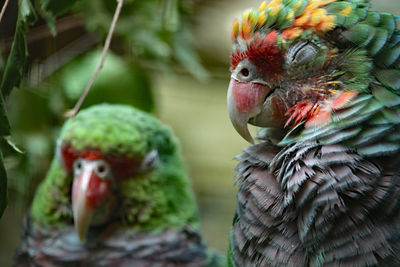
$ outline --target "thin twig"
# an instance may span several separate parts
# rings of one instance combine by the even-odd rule
[[[9,0],[5,0],[4,4],[0,13],[0,24],[1,22],[1,21],[6,10],[7,6],[9,2]]]
[[[112,22],[105,42],[101,57],[99,63],[91,77],[84,91],[76,104],[72,110],[67,111],[65,115],[68,117],[74,117],[78,112],[81,107],[91,88],[98,74],[102,68],[111,42],[112,36],[122,8],[124,0],[117,0],[118,4],[116,8]]]

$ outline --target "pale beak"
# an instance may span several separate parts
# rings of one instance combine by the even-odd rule
[[[100,178],[94,173],[95,164],[87,163],[89,164],[83,164],[81,172],[75,176],[72,189],[72,208],[75,227],[80,240],[83,243],[86,239],[87,232],[94,212],[97,208],[101,206],[109,196],[111,192],[111,182]]]
[[[266,97],[271,89],[267,85],[258,83],[249,83],[241,82],[231,77],[227,97],[227,103],[229,116],[232,123],[237,132],[246,140],[251,143],[254,143],[253,137],[251,135],[248,129],[248,123],[250,119],[256,116],[262,112],[263,108],[263,104]]]

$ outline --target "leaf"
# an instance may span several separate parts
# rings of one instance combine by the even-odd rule
[[[183,42],[184,38],[178,38],[174,40],[173,45],[175,57],[180,64],[191,74],[195,77],[200,80],[206,80],[209,78],[209,74],[205,68],[201,65],[199,56],[190,44]]]
[[[19,3],[19,9],[18,20],[27,24],[32,24],[37,21],[37,16],[34,10],[30,1],[28,0],[20,0]]]
[[[12,46],[2,78],[0,88],[3,96],[8,96],[14,86],[18,86],[19,85],[23,75],[27,54],[26,34],[29,25],[34,23],[37,19],[37,16],[31,4],[30,0],[19,0],[18,4],[19,8],[18,11],[18,16],[14,38]]]
[[[137,65],[127,62],[121,57],[109,51],[102,69],[97,78],[82,107],[84,107],[105,102],[111,103],[128,104],[149,112],[153,111],[154,107],[154,102],[152,93],[150,80],[145,71]],[[74,102],[79,98],[96,66],[101,56],[101,50],[95,50],[75,59],[59,70],[57,75],[51,81],[52,86],[58,88],[62,88],[69,101]]]
[[[10,133],[10,125],[7,116],[7,114],[3,97],[0,93],[0,136],[9,135]]]
[[[16,144],[12,141],[10,136],[5,136],[7,137],[3,137],[6,142],[6,144],[7,144],[15,151],[22,154],[25,153],[19,148],[18,148]]]
[[[0,88],[3,96],[8,96],[13,88],[14,87],[19,85],[23,75],[27,55],[26,34],[26,30],[24,26],[21,21],[17,21],[17,27],[13,43],[10,54],[8,58],[6,68],[4,72]]]
[[[40,14],[46,21],[50,29],[52,34],[54,35],[56,34],[56,30],[55,25],[56,17],[70,10],[74,4],[75,4],[76,0],[42,0],[36,2],[36,8]]]
[[[3,156],[0,150],[0,218],[1,218],[7,205],[8,200],[7,193],[7,176],[4,164]]]

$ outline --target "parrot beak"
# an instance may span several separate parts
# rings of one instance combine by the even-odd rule
[[[246,140],[251,143],[255,143],[248,129],[247,123],[253,118],[254,118],[263,111],[263,107],[264,101],[268,95],[270,93],[271,89],[268,85],[259,83],[249,83],[241,82],[232,77],[229,86],[227,97],[227,103],[229,116],[232,123],[237,132]]]
[[[95,162],[86,161],[82,161],[79,172],[74,175],[74,180],[72,188],[72,206],[74,222],[79,238],[82,243],[86,240],[86,236],[89,225],[90,225],[93,214],[105,201],[109,197],[111,193],[112,184],[110,180],[100,178],[95,172],[96,164]]]

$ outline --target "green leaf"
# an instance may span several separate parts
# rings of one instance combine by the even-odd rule
[[[7,116],[7,114],[3,97],[0,93],[0,136],[9,135],[10,133],[10,125]]]
[[[96,80],[83,105],[84,107],[105,102],[111,103],[128,104],[149,112],[153,111],[154,107],[154,102],[152,93],[150,80],[145,71],[137,65],[127,62],[121,57],[109,51],[104,63],[104,65]],[[61,69],[51,82],[52,86],[58,88],[62,88],[67,98],[73,104],[79,98],[98,63],[101,56],[101,50],[95,50],[73,60]]]
[[[0,150],[0,218],[1,218],[7,205],[8,200],[7,193],[7,176],[4,164],[3,156]]]
[[[3,96],[9,95],[14,86],[18,86],[23,76],[27,53],[26,34],[26,30],[24,26],[21,21],[18,21],[14,39],[10,54],[8,58],[6,68],[4,72],[0,88]]]
[[[7,137],[3,137],[6,143],[7,144],[15,151],[22,154],[25,153],[19,148],[18,148],[16,144],[12,141],[10,136],[5,136]]]
[[[37,19],[37,16],[31,4],[30,0],[19,0],[18,5],[19,6],[17,23],[13,42],[9,57],[8,58],[6,67],[2,77],[0,88],[3,96],[8,96],[14,86],[18,86],[19,85],[23,75],[27,54],[26,34],[29,25],[34,23]]]
[[[32,24],[37,21],[37,16],[34,10],[30,1],[31,0],[20,0],[19,3],[19,11],[18,20],[27,24]]]
[[[178,38],[174,40],[173,45],[175,57],[180,64],[191,74],[198,79],[202,80],[206,80],[209,78],[209,74],[205,68],[201,65],[199,56],[193,48],[189,45],[184,43],[182,38]]]
[[[46,21],[50,29],[52,34],[54,35],[56,34],[56,30],[55,25],[56,17],[68,11],[72,8],[76,1],[77,0],[41,0],[36,2],[36,8],[40,14]]]

